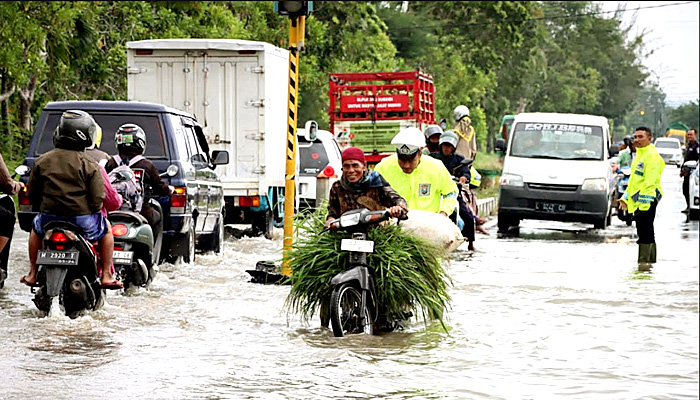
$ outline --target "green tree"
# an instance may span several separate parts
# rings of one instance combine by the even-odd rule
[[[675,108],[670,108],[668,111],[668,117],[669,123],[677,122],[681,122],[685,124],[689,127],[697,130],[700,126],[700,102],[696,100],[681,105]]]

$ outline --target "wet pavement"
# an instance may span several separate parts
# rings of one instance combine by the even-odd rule
[[[317,318],[305,322],[284,308],[289,286],[251,284],[246,269],[254,269],[256,261],[280,259],[281,239],[245,238],[228,240],[223,256],[200,255],[194,264],[164,264],[149,291],[141,289],[128,293],[110,291],[105,308],[74,320],[58,315],[43,317],[34,307],[29,289],[17,281],[27,270],[26,233],[17,229],[13,240],[9,278],[0,295],[0,399],[370,399],[698,399],[698,221],[686,222],[677,168],[668,166],[663,177],[664,197],[659,206],[656,225],[659,260],[650,271],[639,271],[636,262],[637,247],[635,230],[613,217],[613,225],[605,230],[593,230],[592,225],[523,220],[517,237],[497,238],[494,216],[488,225],[491,236],[477,235],[477,253],[466,252],[466,244],[456,251],[448,269],[453,282],[447,334],[436,324],[426,325],[416,320],[403,331],[368,337],[361,335],[335,339],[330,330],[320,328]]]

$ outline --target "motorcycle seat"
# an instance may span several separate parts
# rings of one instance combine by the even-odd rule
[[[138,213],[131,211],[116,210],[108,213],[110,220],[115,219],[124,219],[143,224],[149,224],[145,217]]]
[[[46,231],[59,228],[69,230],[78,234],[84,237],[85,234],[82,228],[76,225],[66,221],[55,220],[47,223],[43,226],[45,232]]]

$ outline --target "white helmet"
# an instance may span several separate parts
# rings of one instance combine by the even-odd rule
[[[441,135],[439,140],[439,144],[442,145],[443,143],[447,143],[452,145],[452,146],[456,148],[459,140],[458,136],[451,130],[448,130]]]
[[[410,155],[415,153],[427,144],[425,142],[425,137],[422,131],[415,127],[409,127],[402,130],[392,139],[391,143],[396,147],[399,154],[406,155]]]
[[[459,105],[454,109],[453,114],[455,121],[458,122],[463,118],[466,117],[470,117],[470,112],[468,107],[464,105]]]

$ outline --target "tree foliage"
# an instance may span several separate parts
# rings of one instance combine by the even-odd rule
[[[307,20],[306,45],[301,62],[299,120],[315,119],[325,126],[328,121],[328,73],[338,72],[390,71],[420,69],[432,75],[436,86],[436,115],[451,120],[452,110],[461,103],[470,107],[480,149],[489,149],[503,115],[524,111],[549,111],[591,113],[607,116],[619,124],[632,124],[628,119],[639,106],[646,73],[642,65],[642,35],[627,41],[629,28],[620,26],[620,16],[605,17],[594,2],[448,1],[315,1],[313,14]],[[78,99],[126,99],[126,41],[162,38],[227,38],[265,41],[286,49],[288,37],[288,19],[273,12],[273,1],[223,1],[219,2],[131,1],[68,2],[10,1],[0,3],[0,42],[0,135],[11,138],[2,142],[0,149],[11,158],[20,158],[30,137],[33,122],[47,101]]]

